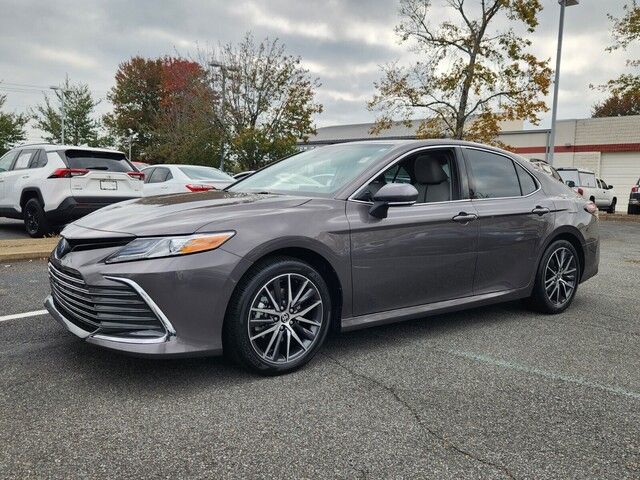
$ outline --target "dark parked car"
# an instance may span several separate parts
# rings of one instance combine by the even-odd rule
[[[252,368],[266,373],[286,372],[304,364],[319,350],[330,329],[349,330],[525,297],[531,306],[546,313],[560,313],[571,304],[579,284],[597,273],[599,257],[598,220],[595,206],[527,160],[504,151],[481,145],[454,141],[370,141],[328,146],[300,153],[257,172],[222,191],[157,196],[117,204],[75,222],[63,231],[63,238],[50,258],[51,295],[44,303],[55,319],[76,335],[95,345],[134,354],[163,356],[226,353]],[[332,177],[327,183],[313,180],[319,176]]]
[[[629,199],[628,214],[640,214],[640,179],[638,179],[637,183],[632,187]]]

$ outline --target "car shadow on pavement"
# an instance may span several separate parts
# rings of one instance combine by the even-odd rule
[[[245,370],[222,357],[177,358],[173,359],[141,358],[102,349],[75,339],[70,339],[63,348],[59,350],[61,363],[66,364],[65,369],[71,368],[83,381],[83,388],[103,388],[105,384],[115,387],[137,389],[144,384],[146,393],[168,394],[173,391],[197,390],[215,385],[222,388],[246,383],[268,381],[274,377],[264,377]],[[310,368],[324,370],[332,368],[325,357],[336,358],[348,362],[371,350],[388,348],[399,349],[406,342],[415,342],[416,338],[426,341],[437,341],[438,337],[448,337],[461,334],[465,335],[477,328],[484,328],[492,324],[519,321],[514,316],[522,317],[523,321],[531,321],[518,302],[478,308],[461,312],[445,314],[345,333],[331,335],[321,351],[309,365],[292,374],[293,378]]]

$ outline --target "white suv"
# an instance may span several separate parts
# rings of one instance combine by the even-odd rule
[[[0,158],[0,217],[24,219],[27,232],[34,238],[49,235],[57,226],[65,224],[104,206],[124,200],[141,197],[144,174],[140,172],[128,161],[123,153],[113,150],[83,147],[41,144],[18,146]]]
[[[607,211],[609,213],[615,213],[617,199],[612,192],[613,186],[596,177],[594,172],[583,169],[566,167],[568,168],[557,168],[557,171],[560,175],[565,183],[585,198],[595,203],[598,209]]]

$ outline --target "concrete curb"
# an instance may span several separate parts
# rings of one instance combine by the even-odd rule
[[[609,214],[600,212],[599,217],[600,221],[613,221],[629,223],[640,223],[640,215],[617,214]]]
[[[0,240],[0,263],[9,261],[30,260],[34,259],[47,258],[55,247],[59,240],[58,236],[49,238],[33,239]]]

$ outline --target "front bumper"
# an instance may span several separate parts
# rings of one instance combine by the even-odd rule
[[[218,355],[222,353],[222,326],[228,302],[239,279],[246,268],[243,261],[237,256],[221,249],[181,257],[165,258],[115,264],[104,264],[103,259],[114,251],[111,247],[67,253],[62,259],[55,258],[55,251],[50,260],[54,267],[72,269],[80,273],[87,285],[97,288],[112,286],[115,280],[122,282],[129,281],[143,299],[163,322],[167,333],[162,337],[147,339],[116,338],[98,330],[92,332],[65,316],[64,309],[58,307],[52,297],[47,298],[45,306],[55,320],[72,333],[90,343],[109,349],[141,356],[183,356]]]

